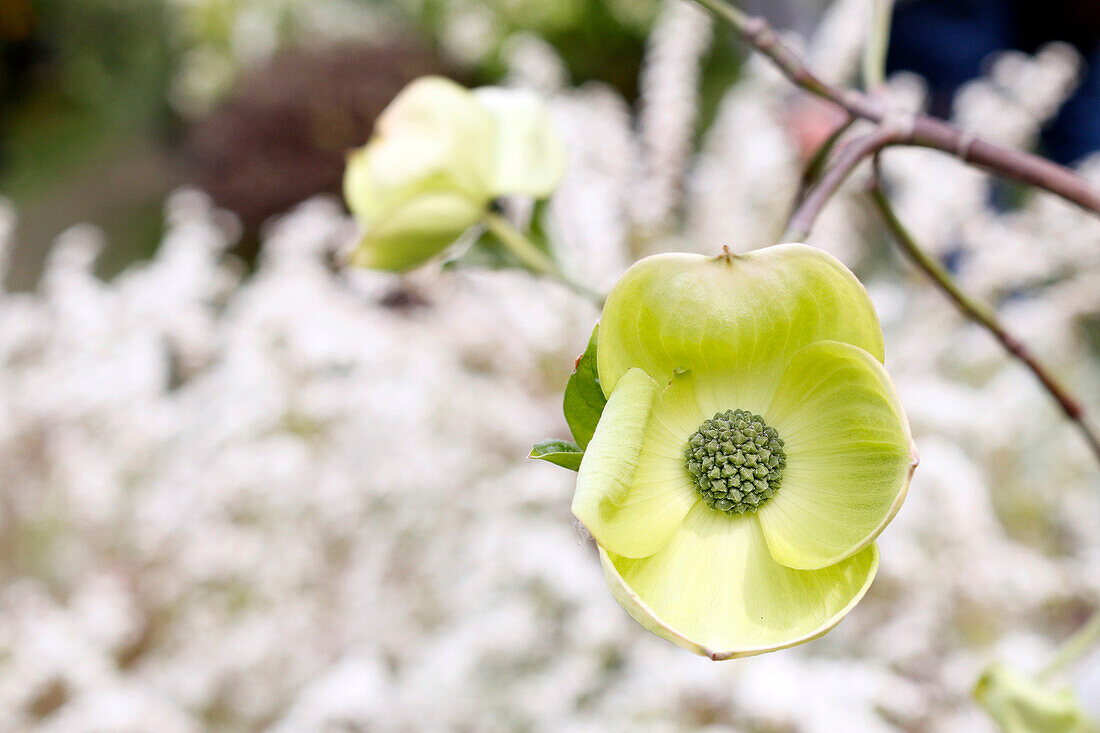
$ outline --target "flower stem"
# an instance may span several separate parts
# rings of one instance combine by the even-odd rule
[[[884,123],[873,132],[852,140],[842,147],[834,164],[806,194],[797,208],[791,216],[782,240],[786,242],[801,242],[807,239],[817,219],[824,207],[861,162],[897,141],[899,135],[898,130]]]
[[[852,126],[856,122],[856,118],[849,117],[846,122],[837,127],[817,149],[804,168],[800,178],[799,188],[795,198],[795,209],[802,202],[812,186],[818,181],[826,167],[831,153],[837,142]]]
[[[862,75],[864,88],[873,94],[884,85],[886,62],[891,26],[893,6],[893,0],[872,0],[872,11],[870,33],[862,61]]]
[[[905,256],[931,279],[966,317],[987,329],[1010,354],[1030,370],[1082,434],[1095,457],[1100,461],[1100,441],[1086,420],[1083,407],[1030,352],[1025,345],[1006,331],[990,308],[966,294],[937,260],[921,249],[897,217],[880,185],[877,168],[878,154],[886,145],[899,144],[932,148],[1003,177],[1044,189],[1093,213],[1100,214],[1100,190],[1069,169],[1035,155],[996,145],[924,114],[907,115],[900,130],[895,129],[893,138],[871,134],[855,141],[842,152],[834,166],[802,200],[788,227],[788,237],[800,238],[808,232],[821,208],[864,157],[873,157],[876,167],[869,195]],[[837,105],[853,118],[865,119],[884,128],[890,113],[883,100],[872,94],[882,84],[893,0],[874,0],[871,33],[863,61],[863,82],[869,94],[825,82],[810,70],[797,53],[783,42],[764,18],[751,16],[726,0],[695,0],[757,51],[768,58],[795,86]],[[1100,610],[1066,642],[1039,676],[1047,678],[1084,654],[1100,640]],[[815,158],[815,166],[823,165],[835,140],[829,140]]]
[[[567,276],[552,257],[537,246],[506,219],[498,214],[491,212],[485,214],[483,220],[485,225],[530,272],[551,278],[565,285],[575,292],[589,299],[598,306],[602,308],[605,296]]]
[[[965,316],[986,328],[1011,354],[1029,368],[1047,391],[1058,403],[1067,417],[1079,430],[1096,458],[1100,462],[1100,441],[1085,418],[1083,407],[1035,358],[1023,344],[1005,330],[989,307],[966,294],[955,282],[939,262],[919,246],[897,217],[879,182],[876,157],[876,169],[870,190],[871,197],[893,238],[910,261],[927,275],[953,302]],[[1054,657],[1039,674],[1040,679],[1049,678],[1086,653],[1100,641],[1100,611],[1096,611],[1084,626],[1062,645]]]
[[[1047,680],[1081,657],[1100,641],[1100,612],[1096,612],[1076,633],[1063,643],[1053,658],[1038,674],[1039,680]]]

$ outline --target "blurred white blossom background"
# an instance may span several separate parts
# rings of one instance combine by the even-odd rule
[[[981,668],[994,658],[1031,670],[1094,609],[1100,589],[1100,492],[1089,452],[1035,381],[895,256],[862,195],[862,172],[827,209],[812,240],[862,275],[887,332],[887,361],[911,418],[922,459],[905,506],[881,539],[882,567],[868,597],[828,637],[792,650],[727,664],[704,661],[640,629],[606,593],[598,563],[568,513],[573,474],[524,458],[533,441],[565,433],[560,390],[599,313],[565,288],[520,274],[431,267],[406,277],[332,270],[329,256],[351,238],[353,226],[333,199],[312,199],[268,226],[258,269],[248,277],[225,252],[235,239],[236,223],[196,191],[178,190],[165,205],[168,232],[155,258],[105,283],[90,273],[100,241],[96,230],[76,225],[58,240],[37,291],[0,296],[0,730],[85,731],[806,731],[987,731],[968,694]],[[513,39],[509,82],[544,92],[571,150],[570,173],[550,207],[554,234],[566,266],[592,285],[607,288],[637,256],[663,250],[747,250],[775,242],[800,177],[799,152],[784,127],[796,96],[773,70],[751,59],[698,147],[694,143],[698,104],[695,72],[716,29],[688,4],[667,3],[651,37],[636,110],[606,86],[568,87],[553,48],[531,35]],[[991,206],[991,179],[935,152],[905,149],[885,155],[885,175],[901,217],[926,246],[957,261],[962,284],[998,304],[1006,322],[1099,412],[1100,378],[1090,338],[1100,317],[1100,222],[1044,194],[1009,212]],[[1073,85],[1079,61],[1067,47],[1049,46],[1034,57],[1007,53],[956,98],[955,122],[1004,144],[1027,146]],[[859,1],[835,3],[815,37],[799,43],[831,79],[849,75],[861,37]],[[1092,657],[1067,680],[1100,716],[1100,657]],[[901,108],[923,103],[920,80],[900,75],[890,81],[890,98]],[[2,242],[18,213],[6,206],[0,216]],[[1082,169],[1100,183],[1100,159]]]

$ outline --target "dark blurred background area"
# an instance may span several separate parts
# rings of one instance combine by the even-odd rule
[[[160,3],[128,2],[75,3],[58,0],[2,0],[0,18],[3,67],[0,71],[0,193],[14,202],[20,213],[16,255],[11,279],[16,286],[29,285],[50,241],[68,225],[86,220],[100,225],[116,240],[126,242],[126,258],[145,255],[158,241],[163,195],[178,182],[166,151],[178,130],[165,98],[172,70],[166,7]],[[114,252],[106,252],[102,265],[108,270],[114,269]]]
[[[1043,133],[1041,152],[1060,163],[1071,164],[1100,148],[1100,2],[1093,0],[900,0],[895,8],[887,71],[914,71],[929,81],[931,112],[942,117],[949,116],[952,98],[963,84],[980,76],[990,55],[1000,50],[1015,50],[1032,53],[1050,41],[1062,41],[1073,45],[1085,61],[1081,83]]]
[[[320,192],[337,193],[343,173],[346,151],[366,141],[376,118],[408,81],[430,73],[462,78],[461,74],[422,47],[404,42],[375,45],[349,44],[323,48],[301,48],[284,51],[269,62],[245,74],[224,103],[189,126],[180,147],[182,172],[186,179],[208,193],[216,203],[235,212],[243,224],[243,236],[237,252],[248,259],[256,253],[260,228],[265,220]]]
[[[242,225],[237,253],[247,262],[255,253],[263,221],[320,192],[338,193],[345,151],[366,141],[376,116],[409,80],[427,73],[444,73],[472,86],[503,80],[512,40],[527,33],[552,46],[573,85],[595,80],[615,87],[627,100],[634,101],[647,36],[662,4],[655,0],[0,0],[0,194],[13,202],[19,214],[15,255],[7,286],[22,290],[33,286],[53,239],[70,225],[87,221],[103,229],[106,247],[96,266],[105,278],[154,251],[162,236],[164,195],[183,183],[206,191],[218,205],[237,213]],[[980,75],[988,55],[1003,48],[1032,51],[1048,40],[1068,40],[1088,59],[1090,72],[1043,139],[1044,152],[1062,162],[1072,162],[1100,147],[1100,4],[1092,0],[898,0],[889,63],[891,70],[913,70],[929,79],[934,113],[948,114],[952,95],[967,81]],[[737,73],[740,53],[718,33],[702,74],[700,134]],[[747,9],[766,14],[779,26],[806,33],[828,4],[811,0],[754,0]]]

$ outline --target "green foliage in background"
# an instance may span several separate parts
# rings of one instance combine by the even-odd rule
[[[27,37],[21,40],[26,60],[18,85],[14,84],[5,110],[4,161],[2,171],[5,195],[21,198],[32,196],[68,173],[75,164],[86,163],[135,134],[165,135],[172,127],[166,100],[173,66],[172,55],[166,41],[169,27],[168,14],[163,3],[140,0],[86,0],[82,2],[39,0],[33,4],[33,20]]]
[[[174,185],[163,157],[175,127],[167,101],[174,65],[169,43],[170,18],[164,3],[142,0],[28,1],[28,21],[19,38],[8,38],[4,56],[6,86],[0,119],[0,191],[16,203],[22,215],[18,235],[25,256],[16,259],[15,286],[28,286],[34,281],[33,268],[40,262],[50,241],[67,226],[89,220],[103,227],[111,240],[124,242],[124,251],[111,251],[101,263],[107,272],[118,271],[126,262],[152,253],[162,233],[162,197]]]

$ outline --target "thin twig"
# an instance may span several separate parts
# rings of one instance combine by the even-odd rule
[[[564,273],[554,259],[540,249],[506,219],[498,214],[490,212],[484,215],[483,222],[487,229],[494,234],[521,263],[524,267],[533,273],[551,278],[565,285],[575,292],[591,300],[597,307],[602,308],[605,300],[605,296],[589,287],[572,279]]]
[[[810,190],[789,220],[783,241],[794,242],[803,241],[807,238],[823,208],[850,175],[861,162],[899,139],[901,131],[889,125],[883,125],[872,132],[852,140],[842,147],[832,167],[823,175],[818,183]]]
[[[1041,188],[1057,195],[1089,211],[1100,214],[1100,190],[1067,168],[1026,152],[1002,147],[960,130],[947,123],[923,114],[915,114],[899,143],[935,149],[1004,177]],[[769,59],[797,86],[837,105],[853,116],[879,123],[885,121],[889,113],[884,101],[858,91],[829,84],[810,71],[800,57],[782,41],[764,18],[746,14],[725,0],[695,0],[701,5],[736,31],[744,40]]]
[[[955,282],[939,262],[920,247],[897,217],[881,186],[876,156],[875,161],[876,170],[870,190],[870,196],[891,234],[907,258],[936,284],[965,316],[987,329],[1004,347],[1009,353],[1027,367],[1061,408],[1066,417],[1077,427],[1095,457],[1100,461],[1100,440],[1087,421],[1082,404],[1068,392],[1044,366],[1040,364],[1023,343],[1005,330],[989,307],[967,295]],[[1063,644],[1053,658],[1038,674],[1040,681],[1048,679],[1085,654],[1100,640],[1100,612],[1095,612],[1088,622]]]
[[[1100,612],[1096,613],[1063,644],[1053,658],[1038,674],[1039,680],[1047,680],[1092,649],[1100,639]]]
[[[800,205],[810,189],[819,179],[828,162],[833,148],[838,141],[850,128],[856,122],[856,118],[848,117],[846,121],[835,129],[818,148],[805,166],[800,177],[799,187],[794,200],[794,208]]]
[[[810,71],[797,54],[782,42],[764,18],[747,15],[725,0],[695,0],[731,27],[748,43],[771,60],[789,80],[801,88],[846,110],[850,117],[866,119],[880,126],[878,131],[848,144],[833,167],[805,197],[787,229],[795,236],[808,231],[822,206],[864,157],[874,156],[876,168],[870,195],[896,242],[911,262],[924,272],[949,298],[965,316],[987,329],[1012,356],[1027,367],[1078,429],[1096,458],[1100,462],[1100,439],[1089,425],[1082,406],[1032,354],[1023,343],[1006,331],[990,308],[963,292],[939,262],[922,250],[898,219],[882,189],[877,170],[877,153],[888,144],[906,144],[935,149],[998,175],[1047,190],[1091,212],[1100,214],[1100,191],[1071,170],[1031,154],[998,146],[924,114],[911,115],[893,141],[876,136],[893,127],[885,124],[890,114],[882,99],[826,83]],[[1100,611],[1064,647],[1040,676],[1048,677],[1100,641]],[[879,70],[884,62],[888,21],[876,23],[865,61],[865,81],[870,88],[880,82]],[[887,0],[879,0],[875,8],[880,14],[891,5]]]
[[[982,326],[992,334],[1010,354],[1027,367],[1061,408],[1066,417],[1076,426],[1096,458],[1100,462],[1100,440],[1087,421],[1082,404],[1039,362],[1025,345],[1006,330],[989,307],[965,293],[941,264],[919,246],[898,218],[882,188],[876,171],[870,190],[871,198],[896,243],[910,262],[927,275],[966,317]]]

